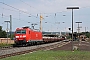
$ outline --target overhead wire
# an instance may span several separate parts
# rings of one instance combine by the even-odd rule
[[[19,11],[21,13],[22,12],[30,15],[31,17],[31,14],[27,12],[26,12],[14,7],[3,2],[0,2],[1,3],[7,6]],[[25,2],[21,0],[20,1],[22,2],[28,5],[28,6],[33,8],[35,9],[37,8],[35,8],[31,6]],[[62,12],[58,12],[54,13],[56,17],[57,13],[58,13],[67,12],[65,11],[60,11]],[[52,13],[43,13],[46,14],[54,14]],[[7,10],[13,11],[15,10],[8,9]],[[86,7],[81,7],[84,8],[88,8]],[[2,12],[2,16],[3,18],[3,14]],[[38,18],[35,16],[34,16],[34,17]],[[3,9],[5,9],[4,7]],[[88,7],[89,7],[89,6],[88,5]],[[41,10],[39,10],[39,11],[40,11]],[[38,17],[38,14],[37,15]],[[38,9],[37,9],[37,10],[38,10]]]
[[[31,15],[31,14],[28,12],[26,12],[14,7],[3,2],[0,2],[0,3],[12,8],[21,12],[26,14]],[[35,17],[37,16],[32,15],[33,16]]]
[[[37,11],[41,11],[38,13],[33,13],[36,14],[36,18],[41,18],[37,16],[40,14],[41,16],[42,11],[38,9],[35,8],[29,4],[21,0],[20,1],[25,4],[31,8],[35,9]]]
[[[26,12],[14,7],[3,2],[0,2],[1,3],[5,5],[14,9],[16,10],[6,9],[8,8],[3,8],[4,11],[4,9],[7,10],[13,11],[17,12],[15,10],[19,11],[19,19],[17,18],[12,18],[18,20],[21,20],[23,19],[20,19],[20,16],[21,12],[24,13],[29,14],[29,16],[33,16],[27,12]],[[4,17],[10,17],[8,16],[7,16],[2,13],[2,14],[0,14],[1,15],[2,15],[2,19]],[[25,20],[23,20],[23,21],[27,21]],[[36,17],[35,15],[34,17]]]
[[[21,0],[20,1],[27,5],[31,8],[35,9],[36,11],[40,11],[38,14],[42,13],[42,11],[36,8],[35,8],[29,4]]]
[[[7,6],[19,11],[20,12],[22,12],[30,15],[31,17],[32,15],[28,13],[30,12],[26,12],[14,7],[3,2],[0,2],[1,3]],[[34,8],[35,10],[35,8],[31,6],[25,2],[21,0],[20,1],[24,3],[30,7]],[[56,12],[55,14],[54,12],[55,16],[56,16],[57,13],[61,13],[63,12]],[[42,13],[45,14],[53,14],[53,13]],[[12,9],[8,9],[6,10],[10,10]],[[37,18],[37,17],[33,15],[33,16]],[[38,10],[37,8],[36,10]],[[12,11],[14,11],[13,9]],[[5,9],[5,8],[4,7],[4,9]],[[39,9],[39,11],[40,11],[40,10]],[[40,14],[41,14],[41,13],[40,12]],[[37,15],[38,17],[38,14]]]
[[[39,11],[42,11],[33,7],[27,3],[21,0],[20,1],[27,5],[31,8],[33,8]],[[66,11],[62,11],[62,12],[50,13],[43,13],[41,12],[36,14],[56,14],[55,15],[55,17],[57,13],[61,13]],[[50,16],[52,15],[48,15]],[[37,15],[37,16],[38,16],[39,15]]]
[[[13,17],[11,18],[19,21],[23,20],[21,21],[25,22],[29,22],[28,21],[21,19],[15,18]],[[11,16],[7,16],[3,14],[3,18],[5,17],[9,17]],[[1,13],[0,15],[2,15]]]
[[[17,11],[7,8],[2,7],[2,9],[12,11],[17,12]]]
[[[1,3],[12,8],[20,11],[24,13],[29,14],[29,12],[26,12],[16,8],[7,4],[3,2],[0,2]],[[24,3],[30,7],[31,7],[39,11],[42,11],[40,10],[39,10],[31,6],[25,2],[21,0],[20,1]],[[60,13],[65,12],[67,11],[63,11],[59,12],[55,12],[58,13]],[[53,14],[51,13],[42,13],[45,14]],[[90,7],[90,6],[86,6],[88,7],[81,7],[84,8]]]

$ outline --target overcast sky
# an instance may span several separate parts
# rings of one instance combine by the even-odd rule
[[[89,31],[90,31],[90,26],[89,28],[90,20],[90,0],[0,0],[0,24],[3,28],[3,30],[6,30],[7,26],[7,24],[3,21],[10,20],[10,17],[8,16],[12,15],[12,29],[14,32],[16,28],[19,27],[26,26],[30,26],[30,28],[32,23],[36,23],[39,24],[34,27],[37,29],[39,29],[40,25],[40,14],[42,15],[44,19],[42,21],[42,25],[43,31],[69,31],[68,28],[71,27],[71,10],[67,10],[66,8],[68,7],[77,6],[80,8],[78,10],[74,10],[74,27],[74,31],[77,31],[77,26],[78,26],[75,22],[83,22],[80,25],[81,28],[82,26],[81,31],[85,31],[85,27],[86,27],[86,30]],[[31,23],[28,23],[29,22]],[[66,23],[63,23],[64,22]]]

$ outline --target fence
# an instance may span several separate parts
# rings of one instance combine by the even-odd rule
[[[12,40],[9,38],[0,38],[0,43],[7,44],[14,44],[14,40]]]

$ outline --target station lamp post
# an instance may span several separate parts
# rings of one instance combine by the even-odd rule
[[[72,52],[73,50],[73,10],[75,9],[79,9],[79,7],[67,7],[67,9],[71,9],[72,11]]]
[[[7,44],[8,42],[8,31],[9,31],[8,27],[8,23],[10,23],[10,21],[3,21],[7,23],[7,30],[6,28],[7,34]]]
[[[80,28],[79,24],[83,22],[74,22],[78,24],[78,33],[79,33],[81,26]]]
[[[8,31],[8,23],[10,23],[10,32],[9,30],[11,39],[12,39],[12,15],[10,15],[10,21],[3,21],[7,23],[7,33]]]
[[[79,24],[83,22],[74,22],[78,24],[78,29],[77,28],[78,32],[78,40],[79,38],[78,42],[80,43],[80,36],[79,32],[80,34],[80,30],[81,26],[80,28]],[[79,44],[78,43],[78,45],[79,45]]]

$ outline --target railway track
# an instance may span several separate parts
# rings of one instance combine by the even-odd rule
[[[12,46],[3,46],[5,47],[0,47],[0,50],[4,50],[11,49],[14,47]]]
[[[24,47],[14,48],[10,49],[0,50],[0,59],[13,56],[19,55],[27,53],[31,53],[35,51],[42,50],[47,51],[45,50],[50,50],[55,48],[60,47],[69,43],[71,42],[69,41],[70,42],[65,42],[62,41],[53,43],[47,44],[45,44],[33,46]]]

